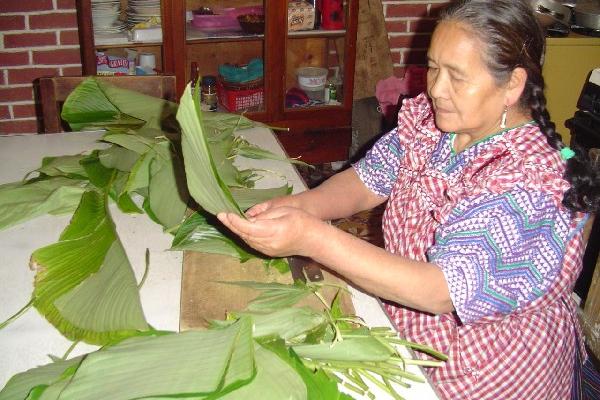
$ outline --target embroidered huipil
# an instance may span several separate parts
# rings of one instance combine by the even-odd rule
[[[436,128],[430,103],[425,94],[404,102],[397,129],[383,136],[363,159],[353,165],[361,180],[374,192],[389,198],[382,222],[387,251],[440,266],[446,279],[455,312],[435,316],[388,303],[386,308],[401,335],[413,341],[430,344],[450,357],[443,367],[429,370],[430,378],[443,399],[570,399],[576,350],[583,352],[576,314],[576,307],[571,297],[573,286],[580,271],[583,249],[582,230],[583,214],[573,215],[561,205],[563,193],[570,186],[562,179],[564,164],[557,150],[551,148],[536,124],[532,123],[504,131],[473,144],[459,154],[452,150],[453,134],[443,133]]]

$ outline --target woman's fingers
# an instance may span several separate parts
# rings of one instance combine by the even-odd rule
[[[270,202],[272,201],[265,201],[267,202],[260,203],[252,207],[246,211],[246,215],[249,217],[253,217],[258,215],[264,212],[270,208],[272,203]]]
[[[299,241],[301,241],[302,230],[299,230],[297,220],[294,216],[296,210],[283,207],[273,209],[261,214],[257,217],[246,220],[234,214],[227,214],[221,213],[217,216],[220,221],[249,245],[255,249],[271,256],[281,256],[291,254],[295,252]]]

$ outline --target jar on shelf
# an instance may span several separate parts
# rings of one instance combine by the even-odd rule
[[[217,110],[217,106],[218,100],[216,83],[217,85],[216,77],[211,75],[206,76],[202,77],[201,84],[201,109],[204,111],[208,111],[212,112]]]

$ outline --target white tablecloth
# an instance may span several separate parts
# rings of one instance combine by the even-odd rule
[[[163,232],[160,226],[154,223],[146,215],[127,215],[112,207],[113,217],[119,234],[138,279],[142,276],[145,266],[145,253],[148,248],[150,252],[150,263],[149,274],[140,294],[142,303],[148,322],[157,329],[178,330],[182,256],[181,252],[165,251],[170,247],[172,236]],[[29,256],[36,249],[56,242],[60,234],[69,221],[70,216],[43,216],[0,232],[0,321],[7,319],[28,302],[32,293],[34,272],[28,269]],[[66,339],[34,309],[30,310],[0,332],[0,388],[16,373],[51,362],[47,355],[62,356],[73,343]],[[102,136],[98,132],[41,135],[10,135],[0,137],[0,184],[20,180],[30,171],[40,166],[43,157],[75,154],[104,146],[96,141]],[[286,180],[294,186],[294,193],[305,189],[297,172],[291,165],[277,161],[265,160],[260,162],[261,167],[277,173],[267,175],[257,183],[257,187],[272,187]],[[392,326],[376,299],[352,288],[355,311],[371,326]],[[269,129],[253,128],[240,132],[249,141],[263,148],[281,154],[285,153]],[[399,391],[406,399],[438,399],[429,384],[414,384],[410,391]],[[71,356],[92,351],[97,347],[78,343]],[[240,167],[253,167],[257,161],[242,158],[238,163]],[[410,370],[421,375],[421,370],[415,367]],[[375,390],[378,399],[387,398]]]

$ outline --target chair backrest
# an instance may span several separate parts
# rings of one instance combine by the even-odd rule
[[[63,76],[59,77],[39,78],[39,92],[43,123],[43,133],[56,133],[69,130],[67,124],[63,122],[60,116],[63,103],[76,86],[88,77],[84,76],[78,76],[68,77]],[[151,76],[95,76],[96,79],[102,80],[115,86],[135,91],[155,97],[157,97],[176,102],[177,100],[175,76],[169,75],[155,75]]]

